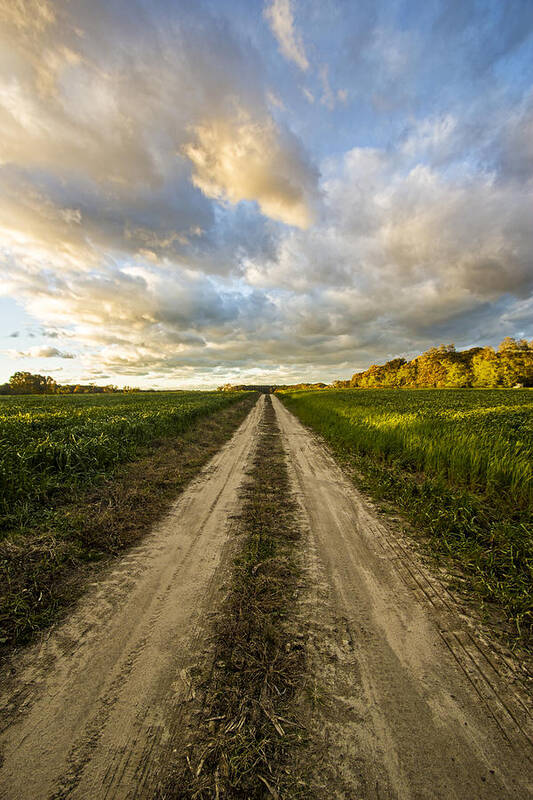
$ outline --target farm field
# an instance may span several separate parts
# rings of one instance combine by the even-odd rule
[[[34,396],[0,397],[0,507],[1,529],[25,524],[38,507],[77,488],[86,487],[121,463],[134,458],[141,448],[158,438],[182,433],[192,426],[199,417],[215,413],[242,398],[242,393],[192,392],[146,393],[67,396]]]
[[[336,453],[356,466],[371,492],[399,504],[411,519],[429,533],[437,550],[460,561],[476,591],[485,598],[502,603],[521,636],[529,637],[533,620],[531,574],[533,563],[533,392],[528,390],[350,390],[282,393],[283,402],[302,421],[324,436]]]

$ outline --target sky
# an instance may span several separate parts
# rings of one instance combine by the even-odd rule
[[[497,343],[506,336],[533,339],[533,0],[93,0],[0,0],[0,382],[19,369],[51,375],[59,382],[89,382],[164,388],[213,388],[222,383],[331,381],[397,356],[412,357],[433,345],[454,342],[458,348]]]

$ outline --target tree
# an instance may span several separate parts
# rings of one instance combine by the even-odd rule
[[[409,362],[402,358],[394,359],[382,365],[373,364],[367,370],[353,374],[349,386],[356,388],[392,387],[419,388],[446,387],[453,388],[470,387],[511,387],[519,385],[533,386],[533,342],[506,337],[500,345],[497,352],[491,347],[474,347],[464,351],[457,351],[453,344],[443,344],[437,347],[433,347]]]
[[[399,369],[397,375],[397,385],[401,387],[414,387],[417,383],[417,372],[418,368],[417,359],[402,365]]]
[[[449,366],[445,382],[445,386],[448,388],[463,388],[471,385],[472,377],[472,373],[463,362],[455,362]]]
[[[48,381],[51,381],[55,386],[55,382],[50,378],[37,374],[33,374],[29,372],[16,372],[10,377],[9,384],[14,394],[44,394],[51,389]]]
[[[350,380],[336,380],[332,382],[332,388],[338,389],[345,388],[349,388],[350,384]]]
[[[500,380],[502,385],[506,387],[511,387],[526,382],[526,365],[529,348],[528,344],[526,340],[517,341],[510,337],[506,337],[501,343],[498,349],[498,356]]]
[[[473,374],[472,385],[476,387],[494,387],[499,385],[500,376],[499,375],[499,366],[498,359],[492,347],[487,347],[474,355],[472,359],[472,372]]]

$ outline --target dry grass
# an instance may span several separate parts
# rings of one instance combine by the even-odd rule
[[[303,633],[294,634],[295,602],[301,580],[296,548],[300,534],[295,515],[295,504],[290,492],[281,441],[270,400],[267,399],[266,417],[249,482],[244,491],[242,514],[237,524],[237,532],[245,537],[235,564],[229,593],[215,621],[210,651],[212,656],[198,682],[196,694],[198,699],[189,726],[193,737],[184,753],[182,747],[171,779],[159,796],[160,800],[183,800],[279,798],[310,797],[309,789],[294,771],[292,754],[305,741],[305,733],[294,713],[294,700],[304,682],[305,650]]]

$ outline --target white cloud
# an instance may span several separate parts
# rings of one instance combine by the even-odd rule
[[[296,64],[301,70],[306,71],[309,67],[309,62],[306,55],[302,39],[299,33],[295,30],[294,21],[294,15],[290,0],[271,0],[270,4],[266,5],[264,10],[264,14],[278,42],[282,54],[290,61]]]
[[[26,351],[18,351],[12,350],[6,351],[10,358],[51,358],[72,359],[76,358],[74,354],[58,350],[57,348],[49,346],[38,346]]]
[[[322,94],[320,100],[321,104],[327,107],[330,111],[334,110],[336,98],[329,81],[329,68],[327,64],[322,64],[319,70],[319,76],[322,87]]]
[[[277,129],[270,117],[261,122],[252,119],[246,111],[239,109],[233,118],[213,119],[196,127],[191,142],[184,146],[184,152],[193,164],[193,182],[208,197],[227,200],[234,204],[244,200],[257,201],[262,213],[274,219],[302,228],[308,228],[313,218],[312,205],[316,191],[317,173],[308,161],[298,140],[288,132]]]

